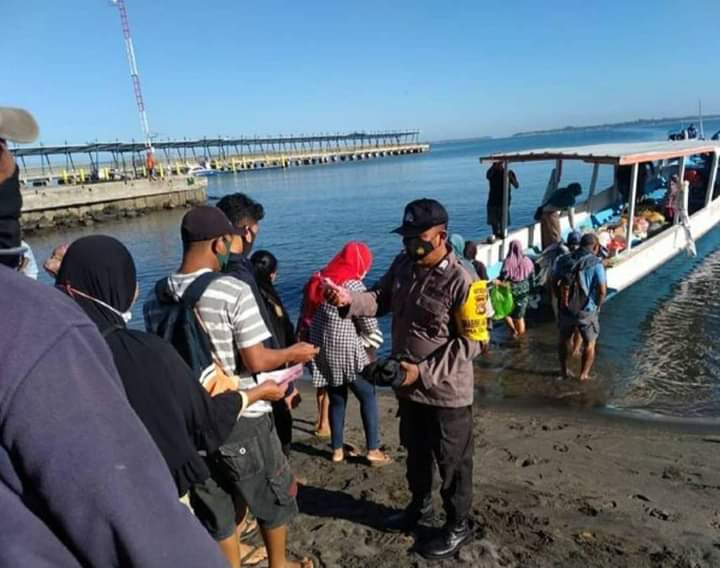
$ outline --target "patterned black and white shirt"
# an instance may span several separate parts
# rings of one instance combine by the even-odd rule
[[[309,332],[309,342],[321,348],[320,352],[309,365],[314,387],[339,386],[353,382],[369,362],[366,348],[377,348],[383,343],[383,336],[376,319],[371,317],[341,318],[336,307],[323,303],[315,312]],[[362,292],[367,289],[359,280],[349,280],[343,286],[352,292]]]

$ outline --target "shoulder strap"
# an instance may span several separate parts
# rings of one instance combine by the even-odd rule
[[[156,282],[154,286],[154,290],[157,300],[161,303],[175,303],[175,302],[170,293],[169,286],[169,277],[163,277]]]
[[[115,325],[110,326],[102,331],[101,334],[103,338],[106,338],[113,333],[120,330],[125,328],[124,326],[117,324],[113,324]]]
[[[223,273],[212,272],[208,272],[200,275],[191,283],[182,296],[180,302],[185,308],[193,308],[202,296],[209,285],[215,280],[223,276]]]

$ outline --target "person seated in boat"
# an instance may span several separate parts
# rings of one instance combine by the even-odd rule
[[[524,254],[519,240],[512,240],[507,256],[503,263],[498,284],[511,287],[513,301],[513,312],[504,320],[515,338],[526,333],[525,316],[529,302],[535,268],[533,261]]]
[[[632,179],[632,175],[633,165],[626,165],[624,166],[619,166],[617,170],[616,186],[623,200],[623,203],[629,203]],[[638,172],[635,202],[638,203],[644,197],[645,193],[646,182],[648,175],[648,162],[643,162],[638,164]]]
[[[664,197],[663,202],[665,209],[664,214],[667,219],[674,223],[679,211],[680,203],[679,201],[681,196],[681,187],[679,182],[679,178],[677,174],[672,174],[668,183],[668,188]]]
[[[492,235],[489,239],[490,243],[496,238],[503,238],[505,227],[503,217],[503,197],[504,167],[502,161],[495,161],[486,173],[486,177],[489,183],[489,189],[487,205],[487,222],[492,228]],[[519,188],[519,184],[518,179],[514,171],[510,170],[508,174],[509,181],[508,190]],[[508,197],[508,210],[507,223],[508,227],[510,223],[510,214],[509,210],[511,199],[511,193]]]
[[[570,224],[574,229],[574,207],[578,196],[583,192],[580,183],[571,183],[565,187],[561,187],[554,190],[536,212],[535,217],[541,224],[541,245],[543,250],[556,243],[561,241],[561,231],[560,216],[561,212],[567,210],[569,215]]]

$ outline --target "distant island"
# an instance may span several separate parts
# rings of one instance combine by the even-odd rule
[[[583,126],[567,126],[563,128],[550,129],[519,132],[511,136],[516,137],[561,133],[600,130],[623,127],[641,127],[658,125],[684,123],[693,123],[697,124],[699,122],[697,114],[684,117],[664,118],[639,119],[632,121]],[[720,115],[705,115],[702,120],[707,120],[720,119]]]

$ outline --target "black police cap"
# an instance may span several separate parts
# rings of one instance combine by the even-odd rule
[[[446,225],[448,222],[448,215],[446,210],[442,204],[433,199],[424,198],[410,202],[405,208],[402,225],[391,232],[407,237],[417,236],[432,227],[440,225]]]

